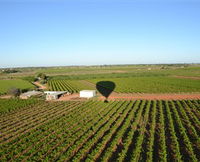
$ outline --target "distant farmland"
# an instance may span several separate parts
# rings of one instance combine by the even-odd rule
[[[111,78],[95,79],[85,80],[88,82],[83,82],[79,80],[53,80],[48,82],[48,83],[50,90],[62,91],[62,90],[71,92],[76,93],[84,89],[96,89],[96,83],[100,81],[109,81],[114,82],[116,86],[115,91],[121,93],[135,93],[133,92],[140,93],[165,93],[194,92],[200,92],[200,81],[198,80],[186,79],[181,78],[165,77],[129,77],[127,78]],[[106,86],[106,88],[110,88],[108,87]]]
[[[168,77],[131,77],[129,78],[106,78],[103,80],[110,81],[111,81],[116,84],[116,88],[115,90],[116,92],[129,93],[133,92],[150,93],[167,93],[186,92],[200,92],[200,81],[198,80],[187,79]],[[94,79],[89,81],[95,84],[103,79]],[[108,88],[110,87],[105,87]]]

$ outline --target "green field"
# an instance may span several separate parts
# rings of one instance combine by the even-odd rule
[[[1,132],[0,139],[0,161],[83,161],[120,161],[135,161],[192,161],[196,162],[200,161],[200,100],[168,101],[155,101],[137,100],[135,101],[113,101],[106,103],[100,101],[74,102],[76,101],[60,102],[46,102],[33,106],[21,109],[17,109],[13,112],[5,113],[0,116],[0,128]]]
[[[30,89],[34,88],[34,85],[33,85],[27,81],[18,79],[13,79],[15,80],[0,80],[0,94],[4,94],[8,92],[7,91],[11,88],[16,87],[14,88],[26,89]]]
[[[188,93],[193,92],[200,92],[200,84],[199,80],[200,74],[200,68],[199,64],[195,65],[179,65],[131,65],[117,66],[77,67],[60,67],[39,69],[42,71],[51,74],[49,84],[49,90],[65,90],[71,92],[77,92],[83,89],[95,89],[96,83],[100,81],[110,81],[116,84],[115,92],[123,93],[177,93],[184,92]],[[184,77],[196,77],[196,80],[191,78],[184,79],[182,78],[176,78],[177,76]],[[81,80],[89,81],[94,84],[93,86],[89,85]],[[61,75],[59,74],[64,73]]]
[[[99,82],[100,81],[110,81],[116,84],[115,92],[130,93],[134,92],[141,93],[162,93],[191,92],[200,92],[200,81],[198,80],[187,79],[183,79],[168,77],[131,77],[129,78],[112,78],[98,79],[88,80],[91,82],[95,84]],[[107,88],[109,88],[109,87],[105,85],[101,85],[104,86]]]
[[[14,68],[19,71],[21,72],[17,73],[3,74],[0,69],[0,79],[20,78],[28,76],[35,76],[41,72],[46,74],[52,78],[57,79],[68,79],[66,80],[73,79],[83,80],[87,79],[106,78],[126,77],[147,76],[172,76],[176,75],[187,76],[193,76],[200,77],[200,64],[163,64],[157,65],[115,65],[93,66],[83,66],[61,67],[37,67],[18,68]]]
[[[185,93],[194,92],[200,92],[200,81],[198,80],[187,79],[168,77],[153,77],[149,76],[151,77],[138,77],[116,78],[112,78],[94,79],[86,80],[91,83],[93,83],[91,85],[86,83],[81,80],[52,80],[48,82],[49,88],[50,90],[57,91],[68,91],[74,93],[76,93],[84,89],[96,89],[96,84],[101,81],[109,81],[114,83],[116,87],[115,87],[114,91],[121,93],[174,93],[187,92]],[[109,88],[107,85],[101,85],[104,87]]]
[[[31,70],[37,72],[35,73],[39,73],[41,72],[49,74],[52,76],[61,74],[62,76],[66,76],[69,78],[77,78],[82,79],[87,77],[88,80],[91,77],[96,77],[98,78],[100,74],[102,76],[99,77],[109,77],[114,75],[114,77],[116,76],[120,77],[124,75],[134,76],[141,75],[152,75],[150,76],[157,75],[177,75],[192,76],[196,76],[200,77],[200,65],[198,64],[194,65],[184,64],[173,64],[168,64],[170,65],[165,64],[163,65],[114,65],[100,66],[72,67],[55,67],[49,68],[33,69]]]

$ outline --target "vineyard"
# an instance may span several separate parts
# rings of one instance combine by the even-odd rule
[[[147,77],[140,77],[118,78],[106,78],[102,80],[103,79],[91,79],[83,81],[84,80],[50,80],[48,83],[49,89],[53,91],[68,91],[72,93],[76,93],[80,91],[80,90],[89,89],[96,89],[96,84],[101,81],[110,81],[114,83],[115,83],[116,87],[114,91],[116,92],[123,93],[166,93],[195,92],[200,92],[200,85],[199,80],[183,79],[178,78],[162,77],[154,77],[151,76]],[[85,83],[87,82],[91,84],[89,84]],[[105,85],[101,86],[105,87]]]
[[[89,101],[85,102],[70,101],[66,102],[49,102],[39,103],[35,105],[4,114],[0,115],[0,161],[92,161],[200,161],[200,100],[164,101],[150,101],[145,100],[127,101],[111,101],[107,104],[100,101]]]
[[[48,82],[48,86],[51,91],[67,91],[72,93],[76,93],[80,91],[80,90],[89,89],[89,90],[92,89],[91,87],[87,85],[82,83],[81,81],[77,80],[52,80]]]
[[[184,79],[168,77],[153,77],[149,76],[151,77],[139,77],[119,78],[108,78],[103,80],[107,81],[110,81],[115,83],[116,84],[116,88],[115,90],[116,92],[125,93],[137,92],[140,93],[166,93],[189,92],[200,92],[200,84],[199,80]],[[99,83],[97,82],[102,81],[102,79],[90,79],[92,80],[88,80],[88,81],[93,83],[94,84]]]
[[[16,109],[27,107],[35,104],[41,102],[35,99],[22,100],[18,99],[0,99],[0,114],[6,113],[11,111],[18,110]]]

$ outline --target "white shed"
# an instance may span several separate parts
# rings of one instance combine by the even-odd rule
[[[80,97],[83,98],[91,98],[96,96],[96,91],[94,90],[84,90],[80,91]]]

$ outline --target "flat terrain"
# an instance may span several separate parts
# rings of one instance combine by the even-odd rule
[[[199,80],[200,74],[200,64],[192,65],[181,64],[183,65],[140,65],[108,66],[76,67],[22,68],[18,69],[19,73],[9,74],[0,73],[0,93],[4,93],[13,86],[23,89],[40,87],[41,90],[64,91],[70,91],[72,95],[61,97],[58,101],[52,101],[46,102],[41,99],[20,100],[18,99],[0,99],[0,161],[75,161],[115,161],[158,161],[200,161],[200,84]],[[98,91],[98,96],[90,100],[80,99],[78,92],[84,89],[94,89]],[[48,75],[48,84],[46,85],[35,83],[35,86],[31,84],[36,76],[40,71]],[[105,97],[108,97],[108,103],[104,103]],[[0,96],[6,98],[9,96]]]
[[[50,88],[50,90],[61,91],[68,91],[72,93],[75,93],[85,89],[92,89],[96,90],[96,86],[98,82],[106,81],[107,82],[112,82],[115,86],[113,89],[114,92],[125,93],[175,93],[186,92],[184,93],[193,92],[200,92],[200,84],[199,80],[189,79],[184,78],[162,77],[131,77],[129,78],[105,78],[101,79],[81,80],[53,80],[48,82],[48,84]],[[110,89],[109,84],[107,85],[103,85],[102,83],[102,87],[104,87]]]
[[[121,93],[176,93],[183,92],[187,93],[192,92],[200,92],[200,85],[199,81],[200,75],[200,64],[178,64],[170,65],[165,65],[119,65],[107,66],[109,65],[101,66],[90,66],[60,67],[56,67],[24,68],[16,68],[16,70],[20,72],[6,74],[0,71],[0,93],[5,93],[8,88],[12,86],[10,83],[11,81],[16,87],[20,85],[19,80],[30,85],[35,76],[39,73],[44,72],[48,77],[48,82],[47,87],[50,90],[62,91],[62,90],[71,92],[72,93],[77,93],[81,90],[86,89],[96,89],[96,84],[101,81],[109,81],[113,82],[116,86],[114,91]],[[26,88],[25,85],[19,88]],[[44,89],[45,88],[42,84],[41,88]]]
[[[89,90],[92,89],[96,89],[95,87],[91,87],[91,86],[84,83],[83,81],[79,80],[50,80],[48,83],[49,90],[54,91],[67,91],[73,93],[79,92],[80,90],[89,89]]]
[[[33,86],[30,82],[23,80],[17,79],[14,79],[10,80],[0,80],[0,94],[8,93],[6,92],[11,88],[15,87],[16,88],[25,89],[29,89],[34,88],[34,84]]]
[[[1,133],[0,138],[0,161],[146,161],[147,159],[150,161],[199,161],[200,159],[200,105],[200,100],[165,101],[157,100],[151,101],[139,100],[133,101],[113,101],[106,103],[99,101],[75,102],[70,101],[66,102],[50,102],[38,103],[32,106],[15,109],[9,113],[5,113],[0,116],[0,129]]]
[[[19,109],[33,105],[38,104],[36,103],[40,103],[41,102],[35,99],[24,100],[18,99],[9,99],[10,97],[7,99],[0,99],[0,114],[7,113],[14,110]]]
[[[195,99],[200,99],[200,93],[192,93],[194,94],[188,93],[172,93],[156,94],[140,93],[112,93],[108,98],[108,100],[133,100],[137,99],[146,100],[178,100]],[[105,98],[104,96],[100,96],[99,98],[100,100],[104,100]]]
[[[180,78],[164,77],[132,77],[128,78],[106,78],[102,81],[107,81],[112,82],[115,84],[115,88],[114,90],[115,92],[126,93],[136,92],[141,93],[164,93],[193,92],[200,92],[200,84],[199,80],[185,79]],[[88,80],[91,82],[95,84],[103,80],[101,79],[96,79],[92,80]],[[109,85],[101,85],[107,88],[110,88]]]
[[[188,76],[182,76],[176,75],[178,76],[173,76],[177,78],[189,79],[200,80],[200,77],[196,77]]]
[[[120,93],[112,92],[107,99],[107,100],[112,101],[129,100],[187,100],[191,99],[195,100],[196,99],[200,99],[200,93],[172,93],[156,94],[138,93]],[[84,101],[88,99],[79,98],[79,93],[73,93],[73,94],[65,96],[60,97],[58,100],[59,101]],[[97,95],[98,96],[92,99],[94,100],[106,100],[106,97],[98,93]]]

